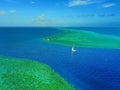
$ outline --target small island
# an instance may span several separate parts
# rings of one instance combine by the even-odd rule
[[[12,58],[3,56],[0,56],[0,90],[75,90],[73,86],[69,84],[60,76],[56,73],[48,66],[44,64],[40,63],[36,61],[20,59],[16,58]]]
[[[120,38],[119,36],[104,34],[102,34],[90,31],[80,30],[72,29],[60,28],[61,32],[52,36],[47,37],[43,38],[44,41],[57,44],[61,45],[70,46],[70,47],[73,46],[78,47],[93,48],[103,48],[116,49],[120,49]]]

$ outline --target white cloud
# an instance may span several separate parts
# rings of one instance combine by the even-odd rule
[[[98,1],[92,0],[70,0],[70,2],[68,4],[69,7],[77,6],[86,5],[97,3],[98,3]]]
[[[8,12],[11,14],[13,14],[17,11],[14,10],[10,10]]]
[[[32,19],[31,23],[34,25],[45,26],[49,26],[54,24],[55,22],[54,23],[53,19],[50,19],[52,18],[45,16],[47,15],[42,14],[40,15],[39,15]]]
[[[46,18],[44,14],[37,16],[37,18],[35,19],[42,21],[46,21]]]
[[[42,22],[46,23],[50,21],[44,14],[42,14],[38,16],[33,19],[34,22]]]
[[[0,15],[5,15],[9,14],[13,14],[17,11],[13,10],[5,11],[6,10],[0,10]]]
[[[115,3],[106,3],[108,4],[103,4],[102,6],[103,8],[107,8],[112,7],[116,5]]]

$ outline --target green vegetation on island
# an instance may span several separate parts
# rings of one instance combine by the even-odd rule
[[[43,38],[43,40],[49,42],[62,45],[71,46],[81,47],[92,48],[109,48],[116,49],[120,49],[120,38],[119,36],[111,35],[96,33],[91,31],[79,30],[71,29],[67,29],[63,28],[62,30],[61,28],[61,32],[52,36],[47,37]]]
[[[75,90],[73,86],[68,84],[64,79],[53,71],[50,67],[46,65],[35,61],[29,60],[20,59],[16,58],[13,58],[1,56],[0,59],[0,90]]]

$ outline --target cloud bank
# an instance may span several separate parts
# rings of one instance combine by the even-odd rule
[[[84,5],[88,5],[98,3],[98,1],[94,0],[71,0],[68,4],[69,7],[78,6]]]
[[[2,15],[13,14],[17,11],[14,10],[10,10],[6,11],[4,10],[0,10],[0,15]]]
[[[103,8],[107,8],[112,7],[116,5],[115,3],[106,3],[108,4],[103,4],[102,6]]]

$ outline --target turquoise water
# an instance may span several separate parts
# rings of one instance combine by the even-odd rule
[[[77,90],[81,88],[85,90],[120,90],[120,50],[114,49],[110,49],[82,48],[75,48],[77,49],[77,53],[73,54],[71,52],[71,47],[62,46],[48,43],[39,40],[39,38],[55,34],[56,33],[60,32],[59,30],[52,28],[0,28],[0,55],[10,56],[15,57],[23,58],[32,59],[42,62],[49,65],[50,66],[68,81],[75,86]],[[120,29],[118,28],[78,28],[80,29],[92,31],[100,33],[111,34],[115,35],[120,36]]]

